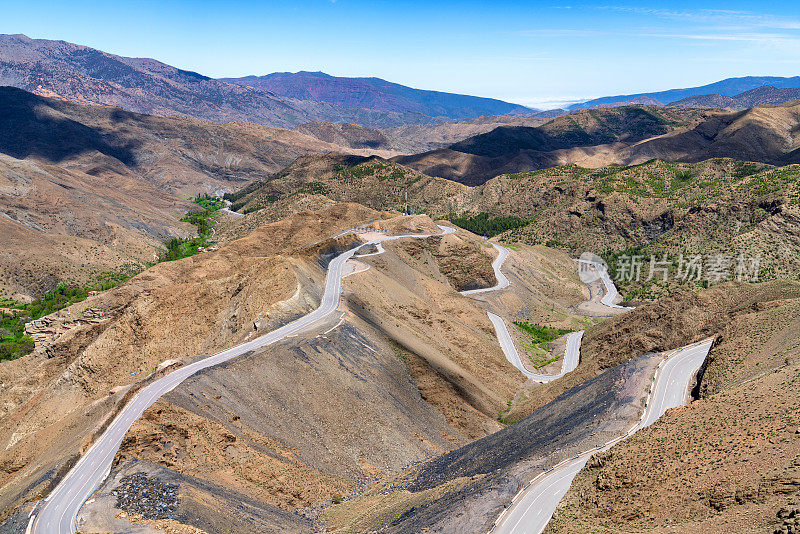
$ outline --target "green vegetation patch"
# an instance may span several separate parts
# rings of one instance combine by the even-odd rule
[[[521,342],[522,346],[530,353],[530,358],[536,369],[540,369],[548,364],[558,360],[558,357],[550,357],[550,352],[548,347],[549,343],[560,337],[573,331],[573,330],[557,328],[539,324],[521,321],[514,321],[514,323],[525,336]]]
[[[34,341],[24,333],[25,318],[22,313],[18,313],[8,314],[4,312],[0,312],[0,361],[5,360],[12,360],[25,355],[33,351],[34,347]]]
[[[201,248],[206,247],[212,244],[211,237],[213,228],[216,224],[213,218],[219,210],[225,206],[225,200],[205,194],[197,196],[193,201],[204,209],[188,212],[180,221],[187,222],[197,227],[198,237],[188,239],[174,238],[166,243],[167,250],[161,256],[158,261],[160,262],[177,260],[197,254]]]
[[[320,182],[312,181],[305,184],[299,189],[297,190],[296,194],[304,193],[307,194],[315,194],[326,195],[330,193],[330,188]]]
[[[34,341],[24,333],[25,323],[38,319],[62,309],[74,303],[85,300],[92,291],[103,291],[114,287],[129,279],[134,273],[107,272],[100,276],[93,282],[84,286],[70,286],[62,282],[42,297],[27,304],[23,304],[10,301],[16,309],[13,313],[0,312],[0,360],[12,360],[30,353],[34,348]]]
[[[493,217],[488,213],[483,212],[475,215],[462,214],[461,216],[457,216],[450,214],[447,218],[454,224],[464,229],[474,233],[488,237],[493,237],[506,231],[527,226],[531,221],[517,216],[507,216]]]

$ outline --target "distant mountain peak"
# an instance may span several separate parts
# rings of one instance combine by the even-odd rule
[[[349,109],[367,109],[375,111],[408,114],[419,114],[450,119],[469,119],[487,115],[499,115],[532,111],[527,107],[495,99],[412,88],[375,77],[339,77],[320,72],[299,71],[295,73],[279,72],[258,76],[250,76],[239,78],[222,78],[225,82],[252,87],[289,98],[314,101],[337,105]]]
[[[135,112],[156,115],[183,115],[221,123],[244,120],[270,126],[289,128],[311,122],[351,123],[374,128],[437,123],[453,119],[469,119],[489,115],[501,115],[531,110],[522,106],[489,98],[415,89],[376,78],[352,78],[338,77],[319,71],[284,72],[261,76],[217,80],[196,72],[173,67],[155,59],[123,57],[69,42],[30,38],[24,35],[0,35],[0,85],[17,87],[34,93],[75,103],[117,106]]]
[[[615,105],[623,105],[639,98],[648,97],[666,105],[678,104],[687,99],[702,96],[716,95],[722,97],[734,97],[748,91],[765,86],[771,86],[777,89],[800,88],[800,76],[790,77],[760,76],[744,76],[746,77],[729,78],[702,86],[643,93],[602,97],[572,105],[568,109],[573,110],[596,107],[609,107]]]

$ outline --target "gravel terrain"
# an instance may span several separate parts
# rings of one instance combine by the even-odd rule
[[[455,480],[472,480],[465,487],[445,494],[437,499],[406,510],[387,528],[388,532],[417,532],[424,528],[429,532],[473,532],[487,530],[502,509],[528,480],[576,452],[601,443],[621,433],[639,418],[646,393],[656,367],[661,360],[660,353],[636,358],[607,371],[599,376],[571,389],[519,422],[500,431],[429,461],[403,476],[391,489],[404,489],[415,493],[435,488]]]
[[[177,485],[164,483],[157,478],[148,476],[142,471],[123,478],[119,487],[111,492],[117,499],[116,506],[131,514],[139,514],[145,519],[171,519],[176,515],[178,504]]]

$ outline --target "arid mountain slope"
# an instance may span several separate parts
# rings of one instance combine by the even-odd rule
[[[720,254],[760,257],[759,273],[760,279],[794,278],[800,270],[800,250],[797,245],[800,216],[800,167],[793,165],[781,167],[716,158],[699,163],[673,163],[656,160],[633,166],[588,169],[572,165],[499,176],[477,187],[467,187],[446,179],[432,178],[385,159],[316,155],[302,158],[281,172],[234,195],[234,206],[255,216],[263,210],[266,215],[300,199],[303,193],[312,191],[340,201],[360,201],[376,209],[405,209],[405,192],[412,213],[427,213],[436,218],[459,214],[484,214],[487,218],[517,216],[520,227],[501,235],[506,241],[558,247],[576,255],[589,250],[610,258],[623,252],[643,256],[642,282],[620,281],[621,290],[630,298],[652,300],[675,290],[672,278],[665,284],[657,277],[647,281],[650,255],[669,255],[674,261],[679,255]]]
[[[403,241],[388,243],[385,254],[357,259],[357,270],[370,267],[344,279],[343,323],[333,316],[325,334],[314,331],[200,374],[154,405],[129,433],[112,477],[137,471],[140,460],[156,466],[162,478],[180,481],[185,505],[198,506],[199,510],[180,519],[202,528],[202,521],[218,521],[237,494],[253,500],[255,519],[246,518],[231,531],[248,532],[271,520],[292,528],[280,509],[315,513],[308,505],[328,502],[334,495],[363,490],[367,483],[501,428],[497,418],[524,379],[503,356],[482,305],[457,293],[456,288],[495,283],[490,264],[495,251],[476,236],[461,232],[426,242],[420,249]],[[71,318],[90,307],[104,310],[105,317],[96,325],[76,325],[48,347],[0,367],[4,384],[2,424],[3,510],[47,490],[52,480],[121,399],[126,387],[108,396],[110,388],[139,380],[167,358],[190,362],[194,355],[210,353],[287,322],[317,304],[325,272],[319,267],[337,251],[352,246],[354,237],[329,238],[346,228],[369,222],[395,233],[437,231],[426,216],[400,218],[352,204],[338,204],[322,211],[301,213],[264,227],[215,251],[153,267],[119,287],[69,308]],[[568,316],[570,306],[583,299],[572,261],[564,254],[538,252],[538,261],[546,260],[547,275],[525,265],[513,269],[521,278],[515,312],[532,321],[549,315]],[[554,290],[549,280],[570,280]],[[197,500],[197,491],[220,506]]]
[[[625,253],[643,256],[641,283],[623,280],[619,284],[627,298],[657,299],[674,290],[676,264],[672,265],[669,280],[664,283],[658,275],[648,281],[650,256],[661,258],[667,253],[674,263],[679,256],[726,254],[732,256],[760,257],[759,274],[760,279],[781,278],[795,279],[800,269],[798,242],[800,214],[800,167],[796,165],[775,168],[764,164],[749,164],[727,159],[713,159],[695,164],[654,161],[630,167],[614,167],[592,170],[571,166],[498,177],[456,199],[459,211],[486,212],[493,216],[516,215],[530,221],[527,225],[504,234],[505,239],[557,246],[578,254],[589,251],[607,256],[614,268],[616,254]],[[706,273],[700,279],[715,282]]]
[[[47,487],[72,455],[76,454],[123,398],[129,384],[138,385],[165,360],[190,361],[197,356],[221,350],[254,335],[254,322],[269,330],[317,307],[325,274],[318,264],[320,247],[298,252],[302,247],[369,220],[381,218],[381,214],[361,206],[343,204],[316,213],[306,212],[261,228],[217,251],[155,265],[122,285],[59,312],[57,323],[78,319],[48,344],[40,344],[33,353],[0,366],[0,374],[5,387],[1,389],[0,435],[3,442],[0,502],[4,511],[23,495],[30,497]],[[100,322],[80,322],[88,308],[102,311]]]
[[[354,149],[380,149],[388,151],[392,150],[391,142],[382,131],[361,126],[343,123],[318,122],[303,124],[294,128],[294,130],[318,139],[324,142]]]
[[[732,96],[727,96],[715,94],[694,96],[674,102],[669,105],[677,107],[698,107],[709,108],[713,107],[735,109],[744,109],[758,106],[782,104],[800,99],[800,88],[777,88],[770,85],[766,85],[761,87]]]
[[[551,120],[540,116],[508,115],[496,115],[494,116],[479,117],[471,120],[446,122],[441,124],[420,124],[400,126],[395,128],[387,128],[382,130],[390,140],[393,148],[404,154],[413,154],[430,151],[448,146],[473,136],[489,132],[500,126],[524,126],[537,127]]]
[[[75,103],[111,105],[140,113],[163,116],[182,115],[221,123],[245,120],[265,125],[290,128],[301,123],[320,121],[346,122],[376,126],[395,126],[413,122],[430,122],[433,118],[417,113],[400,113],[347,108],[326,102],[286,98],[267,91],[229,83],[167,65],[154,59],[121,57],[88,47],[61,41],[29,38],[23,35],[0,35],[0,85],[14,86],[44,96],[53,97]]]
[[[298,156],[312,152],[345,151],[359,152],[298,132],[266,127],[244,122],[223,125],[186,118],[165,118],[136,114],[116,108],[79,105],[37,96],[9,86],[0,88],[0,216],[5,226],[16,225],[0,258],[4,289],[19,297],[35,295],[53,288],[57,281],[86,282],[99,271],[117,269],[128,263],[150,262],[170,237],[190,237],[195,230],[191,225],[177,221],[192,205],[189,200],[199,193],[223,193],[277,171]]]
[[[579,161],[595,155],[600,158],[613,159],[613,155],[619,147],[671,132],[702,116],[702,112],[696,110],[631,106],[619,108],[583,110],[569,115],[558,117],[539,127],[498,127],[490,132],[469,138],[445,148],[411,156],[398,156],[395,161],[429,175],[446,178],[470,185],[478,185],[499,174],[531,170]]]
[[[498,128],[488,133],[469,138],[446,148],[411,156],[398,156],[393,160],[423,173],[450,179],[469,185],[478,185],[499,174],[526,171],[567,164],[576,164],[586,167],[638,164],[653,159],[696,162],[715,157],[730,157],[746,161],[754,161],[780,165],[797,162],[800,138],[796,135],[800,118],[800,104],[786,104],[780,106],[755,108],[737,112],[715,112],[686,108],[625,107],[621,108],[585,110],[557,118],[538,128]]]
[[[636,532],[696,532],[704,534],[780,532],[790,509],[797,508],[800,495],[800,405],[798,401],[800,309],[800,289],[796,282],[739,286],[729,285],[703,292],[699,299],[690,293],[652,310],[650,337],[670,334],[669,326],[696,325],[718,313],[715,328],[721,336],[711,350],[699,391],[699,399],[688,406],[668,412],[663,419],[599,456],[577,477],[546,532],[553,533],[584,531],[603,533]],[[631,315],[628,321],[621,316],[608,327],[634,326],[642,318]],[[622,337],[615,333],[613,337],[615,343]]]
[[[663,419],[601,455],[580,474],[547,531],[615,533],[647,531],[666,532],[771,532],[778,522],[776,511],[796,501],[800,486],[797,475],[800,440],[796,435],[798,400],[793,394],[797,379],[797,312],[800,287],[795,281],[756,284],[727,284],[699,293],[687,291],[659,303],[650,304],[588,328],[578,369],[563,379],[543,385],[530,385],[518,395],[508,417],[521,421],[503,430],[404,471],[400,476],[363,496],[325,510],[329,528],[341,528],[343,532],[387,531],[482,532],[490,529],[493,521],[527,480],[563,459],[625,431],[640,415],[660,352],[720,333],[697,389],[702,400],[667,413]]]
[[[255,182],[228,197],[233,201],[232,207],[245,213],[256,210],[282,199],[288,199],[302,193],[319,193],[338,201],[358,202],[371,207],[381,206],[377,209],[404,209],[406,195],[416,211],[438,213],[441,203],[465,190],[465,186],[446,180],[430,177],[379,157],[364,157],[335,154],[321,154],[299,158],[286,168],[262,181]],[[432,211],[421,209],[428,201],[438,208]]]
[[[633,145],[620,151],[618,158],[620,163],[634,164],[657,158],[673,161],[700,161],[714,157],[731,157],[745,161],[754,161],[779,165],[800,162],[800,137],[797,132],[800,127],[800,103],[769,107],[760,107],[732,113],[715,114],[693,127],[678,131]]]
[[[498,115],[531,110],[522,106],[494,99],[434,91],[415,89],[377,78],[359,78],[337,77],[320,72],[301,71],[296,73],[284,72],[237,78],[224,78],[223,81],[254,88],[297,100],[326,102],[348,109],[360,109],[407,114],[413,113],[433,117],[444,117],[450,119],[467,119],[485,115]]]

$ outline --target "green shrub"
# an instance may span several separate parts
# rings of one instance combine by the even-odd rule
[[[508,216],[492,217],[486,212],[473,215],[466,215],[456,216],[452,214],[447,217],[452,223],[464,229],[474,233],[488,237],[493,237],[506,231],[527,226],[531,221],[515,216]]]

